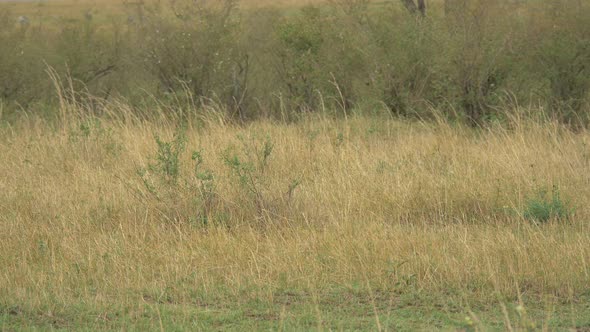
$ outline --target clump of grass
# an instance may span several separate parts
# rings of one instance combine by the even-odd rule
[[[526,204],[526,207],[523,213],[524,218],[530,220],[540,223],[545,223],[551,220],[558,220],[562,221],[570,219],[574,211],[570,206],[568,201],[563,199],[557,186],[553,186],[550,194],[544,189],[537,192],[536,196],[529,199]]]

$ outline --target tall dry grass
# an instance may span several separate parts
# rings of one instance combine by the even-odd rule
[[[156,199],[148,192],[136,172],[156,154],[155,134],[167,141],[179,130],[174,121],[160,119],[76,120],[65,105],[63,124],[57,125],[32,117],[0,129],[0,300],[5,307],[16,305],[34,310],[77,303],[129,306],[149,296],[170,298],[176,302],[191,301],[200,294],[253,292],[271,298],[276,290],[293,288],[322,292],[332,288],[362,285],[373,292],[425,291],[429,293],[465,296],[486,302],[522,296],[571,299],[588,290],[590,243],[588,199],[589,132],[572,132],[550,123],[540,124],[515,119],[510,126],[476,130],[447,123],[407,123],[385,118],[351,117],[347,120],[331,120],[318,116],[293,124],[259,121],[238,127],[211,116],[189,121],[186,127],[187,149],[182,158],[183,181],[197,181],[191,174],[190,151],[200,150],[206,167],[215,174],[215,199],[207,213],[207,225],[190,219],[202,211],[194,193],[181,186],[171,188],[166,199]],[[521,218],[527,201],[537,190],[555,185],[576,209],[571,219],[539,224]],[[222,159],[231,150],[244,161],[251,159],[269,138],[274,146],[264,170],[253,168],[258,194],[252,196]],[[289,186],[296,179],[302,183],[289,193]],[[125,113],[122,103],[113,112]]]

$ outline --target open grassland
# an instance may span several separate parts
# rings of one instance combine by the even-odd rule
[[[191,0],[134,2],[57,0],[38,3],[0,2],[0,330],[384,330],[590,330],[590,95],[590,3],[571,0],[517,1],[485,0],[429,1],[425,15],[404,8],[401,1],[327,0],[259,0],[195,2]]]
[[[183,122],[153,118],[145,122],[119,108],[120,120],[79,119],[67,106],[58,125],[29,117],[0,130],[0,328],[9,329],[26,327],[70,329],[288,329],[470,329],[589,328],[590,241],[588,168],[590,164],[590,132],[573,132],[555,124],[514,119],[509,126],[477,130],[447,123],[408,123],[385,117],[357,117],[335,120],[313,115],[294,124],[264,121],[238,126],[208,114]]]

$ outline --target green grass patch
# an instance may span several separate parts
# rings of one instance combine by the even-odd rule
[[[553,303],[545,301],[528,301],[524,306],[517,303],[484,303],[470,302],[469,307],[458,297],[439,294],[410,293],[406,294],[368,293],[341,289],[313,294],[295,290],[278,292],[263,298],[246,296],[210,298],[196,296],[192,300],[179,302],[145,296],[135,304],[119,305],[99,305],[83,302],[27,309],[18,305],[0,305],[0,327],[4,330],[97,330],[206,330],[242,331],[247,330],[281,330],[294,331],[315,329],[326,330],[398,330],[405,331],[438,329],[443,330],[463,329],[506,330],[509,323],[512,328],[528,330],[547,328],[553,330],[564,330],[570,328],[582,329],[590,327],[590,306],[587,298],[580,298],[569,303]]]

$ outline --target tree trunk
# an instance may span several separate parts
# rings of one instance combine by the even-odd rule
[[[421,15],[424,16],[426,15],[426,5],[425,0],[417,0],[418,5],[418,9]]]
[[[414,2],[414,0],[401,0],[401,1],[404,6],[411,14],[415,15],[419,13],[422,17],[426,15],[426,4],[425,0],[417,0],[417,3]]]

